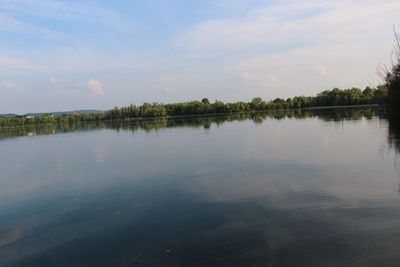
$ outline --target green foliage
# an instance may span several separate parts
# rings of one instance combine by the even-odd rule
[[[207,99],[209,98],[203,98],[202,101],[202,103],[206,104],[210,104],[209,100]]]
[[[260,109],[261,104],[262,102],[262,98],[258,97],[254,97],[256,98],[253,98],[250,104],[252,109]]]
[[[4,128],[33,125],[60,124],[93,121],[116,120],[126,120],[161,117],[184,116],[200,115],[205,114],[214,114],[235,113],[257,111],[273,110],[307,108],[314,107],[377,104],[381,104],[385,102],[389,90],[384,86],[380,86],[376,88],[367,87],[363,90],[356,88],[342,90],[336,88],[332,90],[324,91],[313,97],[299,96],[292,98],[285,99],[277,98],[268,102],[264,101],[259,97],[255,97],[249,102],[242,102],[226,103],[217,100],[211,104],[206,97],[199,101],[192,101],[188,102],[167,104],[153,103],[145,103],[140,106],[132,105],[124,107],[116,107],[108,111],[92,114],[82,114],[76,113],[68,115],[56,116],[46,114],[36,117],[19,116],[14,118],[0,118],[0,129]]]
[[[393,67],[391,72],[387,75],[385,80],[387,85],[388,90],[388,94],[390,103],[395,104],[400,104],[400,63]]]

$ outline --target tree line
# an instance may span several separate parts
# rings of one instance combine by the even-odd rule
[[[344,108],[328,110],[329,109],[289,109],[271,110],[267,112],[251,112],[233,113],[225,115],[209,116],[168,117],[161,117],[142,120],[127,121],[123,120],[101,121],[95,121],[84,123],[74,123],[46,124],[39,127],[35,125],[27,125],[19,127],[7,128],[0,131],[0,139],[23,136],[49,135],[62,133],[91,131],[92,130],[101,128],[106,129],[111,129],[119,131],[128,131],[134,133],[138,131],[150,132],[166,128],[202,128],[207,129],[215,125],[219,126],[225,123],[236,121],[252,121],[257,124],[262,122],[267,119],[281,120],[288,118],[298,119],[317,118],[324,121],[331,121],[340,122],[344,120],[359,120],[363,118],[369,120],[377,116],[385,118],[387,113],[381,108],[361,107],[363,108]]]
[[[91,114],[81,114],[77,113],[54,116],[50,114],[44,114],[40,116],[33,117],[19,116],[12,118],[0,118],[0,129],[28,125],[58,124],[67,123],[72,123],[92,121],[119,120],[124,120],[163,117],[215,114],[268,111],[269,110],[294,109],[303,108],[336,106],[359,105],[382,104],[387,103],[388,90],[386,86],[379,86],[375,88],[368,87],[362,90],[358,88],[326,90],[314,96],[298,96],[286,99],[278,98],[270,101],[266,101],[259,97],[255,97],[249,102],[239,102],[227,103],[217,100],[210,102],[206,97],[199,101],[191,101],[187,102],[166,104],[158,103],[145,103],[141,105],[131,105],[124,107],[116,107],[107,111]]]

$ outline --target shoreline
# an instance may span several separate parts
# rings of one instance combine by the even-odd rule
[[[77,124],[89,123],[106,122],[112,122],[116,121],[123,122],[148,121],[160,119],[176,119],[183,118],[206,117],[211,117],[231,115],[240,114],[250,114],[265,113],[277,111],[292,111],[296,110],[300,111],[305,110],[313,110],[334,109],[357,108],[375,107],[376,108],[383,106],[379,104],[365,104],[363,105],[355,105],[333,106],[321,106],[300,108],[278,109],[271,109],[255,111],[232,112],[214,113],[195,114],[181,115],[172,116],[152,117],[145,117],[131,118],[117,119],[95,120],[82,121],[65,123],[51,123],[39,124],[23,125],[8,127],[0,127],[0,131],[4,130],[21,128],[30,127],[39,127],[49,125]]]

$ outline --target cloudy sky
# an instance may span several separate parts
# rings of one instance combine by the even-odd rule
[[[267,99],[300,95],[312,95],[322,90],[335,88],[375,86],[380,82],[377,72],[377,66],[390,62],[390,55],[393,48],[393,26],[400,23],[400,0],[337,0],[333,1],[303,0],[290,1],[254,0],[148,0],[144,1],[70,0],[0,0],[0,113],[13,112],[18,113],[68,110],[88,108],[103,109],[131,103],[184,101],[206,97],[225,101],[248,100],[257,95]]]

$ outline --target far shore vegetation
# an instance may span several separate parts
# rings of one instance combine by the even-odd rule
[[[226,114],[244,112],[256,112],[272,110],[291,109],[337,106],[385,104],[387,102],[388,90],[386,86],[379,86],[375,88],[368,87],[363,90],[355,88],[341,90],[336,88],[332,90],[324,91],[313,97],[307,96],[301,96],[285,99],[277,98],[267,102],[259,97],[255,97],[249,102],[241,102],[227,103],[217,100],[210,102],[206,97],[199,101],[194,101],[168,104],[152,103],[145,103],[139,106],[135,105],[131,105],[124,107],[116,107],[107,111],[90,114],[84,114],[76,113],[57,116],[49,114],[45,114],[38,116],[18,116],[10,118],[0,118],[0,129],[5,128],[34,125],[96,121],[115,120],[124,120],[163,117],[181,116],[211,114]]]
[[[342,106],[342,108],[332,108],[288,109],[271,110],[264,112],[245,112],[225,114],[218,114],[211,116],[198,116],[164,117],[141,119],[129,121],[124,120],[94,121],[82,123],[56,123],[40,125],[26,125],[22,127],[12,127],[0,130],[0,139],[22,136],[29,136],[50,135],[59,133],[78,132],[90,131],[96,129],[112,129],[120,131],[126,131],[134,133],[139,131],[151,132],[166,128],[201,128],[208,129],[215,125],[219,126],[227,122],[240,121],[252,121],[257,124],[269,119],[280,120],[291,118],[298,119],[317,118],[323,121],[336,122],[341,122],[344,120],[349,120],[354,121],[363,119],[370,120],[378,116],[381,118],[388,119],[392,125],[390,129],[399,129],[397,121],[390,117],[385,108],[377,108],[369,106],[359,106],[356,108]],[[397,134],[396,130],[391,132]]]

